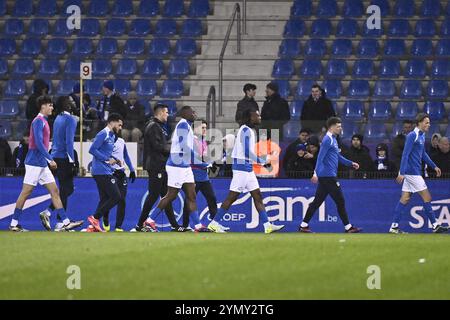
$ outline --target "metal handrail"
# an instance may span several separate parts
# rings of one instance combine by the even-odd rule
[[[207,97],[206,106],[206,120],[210,127],[211,128],[215,128],[216,120],[216,91],[215,86],[211,86]]]
[[[242,10],[243,18],[243,34],[246,35],[247,35],[247,0],[243,0],[243,12]]]
[[[230,21],[224,41],[223,45],[222,50],[219,57],[219,116],[223,116],[223,61],[225,52],[231,33],[232,28],[234,23],[237,17],[237,54],[241,54],[241,17],[240,6],[237,2],[234,7],[233,13],[230,19]]]

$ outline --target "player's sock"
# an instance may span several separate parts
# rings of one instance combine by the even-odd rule
[[[436,222],[435,214],[430,203],[425,201],[423,205],[425,213],[432,224],[434,229],[435,227],[436,229],[437,224],[438,225],[440,224]]]
[[[226,213],[228,211],[222,208],[219,208],[217,213],[214,218],[213,221],[219,222],[223,217]]]
[[[23,212],[23,210],[21,209],[15,208],[11,222],[11,224],[9,225],[13,226],[13,227],[18,225],[18,221]]]
[[[63,219],[64,224],[66,224],[65,221],[67,220],[71,221],[67,218],[64,208],[59,208],[61,209],[55,209],[55,213],[61,218],[62,221]]]
[[[259,212],[261,223],[262,221],[265,230],[267,230],[270,226],[270,224],[266,211],[262,211],[260,212]]]
[[[302,220],[301,227],[304,228],[308,227],[309,224],[303,221]]]
[[[352,228],[352,224],[349,224],[345,225],[345,230],[350,230]]]
[[[270,226],[271,225],[270,222],[265,222],[263,225],[265,230],[267,230]]]
[[[406,205],[402,203],[399,201],[396,206],[394,212],[394,216],[393,221],[391,227],[394,228],[398,228],[401,218],[403,214],[406,210]]]
[[[153,222],[154,222],[159,215],[163,210],[157,207],[156,207],[152,209],[149,215],[147,220]]]
[[[189,216],[192,223],[197,229],[202,227],[202,224],[200,222],[198,210],[194,210],[196,211],[192,211]]]

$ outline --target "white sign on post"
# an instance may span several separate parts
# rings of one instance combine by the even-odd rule
[[[81,63],[80,66],[80,78],[83,79],[92,79],[92,63],[90,62],[88,63]]]

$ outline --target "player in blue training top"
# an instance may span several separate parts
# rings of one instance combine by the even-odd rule
[[[427,114],[421,113],[417,115],[416,121],[417,127],[407,135],[401,161],[399,174],[396,179],[399,184],[403,183],[402,188],[402,194],[400,199],[394,210],[394,218],[389,232],[396,234],[405,233],[399,229],[399,223],[409,201],[413,193],[418,193],[422,198],[424,202],[423,206],[425,213],[433,226],[433,232],[438,233],[448,232],[448,227],[443,226],[437,222],[431,204],[431,196],[426,184],[422,176],[422,159],[429,166],[435,170],[437,177],[441,176],[441,171],[429,157],[425,150],[425,133],[429,130],[430,124],[430,120]]]
[[[329,194],[336,204],[339,215],[344,225],[346,233],[356,233],[361,232],[360,228],[355,227],[350,224],[347,212],[345,206],[345,201],[340,184],[337,180],[338,163],[355,169],[359,169],[359,164],[351,161],[341,155],[336,138],[342,131],[342,122],[340,118],[332,117],[327,120],[327,126],[328,130],[322,141],[313,177],[310,179],[314,183],[319,183],[315,195],[313,202],[310,203],[305,216],[299,228],[299,232],[312,233],[309,227],[309,223],[315,212],[322,204]]]

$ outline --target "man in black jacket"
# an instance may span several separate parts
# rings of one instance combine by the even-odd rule
[[[286,164],[286,176],[293,178],[310,178],[315,170],[317,159],[320,148],[320,144],[319,139],[315,136],[311,136],[306,143],[303,144],[301,143],[296,146],[296,151],[295,157],[291,157]]]
[[[301,114],[301,127],[311,129],[312,133],[316,134],[321,132],[328,118],[336,116],[335,112],[333,108],[332,103],[328,98],[327,100],[324,90],[317,84],[313,84],[311,94],[308,99],[304,102]]]
[[[140,142],[145,126],[146,117],[145,114],[144,106],[137,100],[136,96],[130,96],[125,104],[127,111],[127,120],[124,124],[124,128],[122,131],[122,136],[125,141],[136,142]]]
[[[162,104],[157,104],[154,108],[154,118],[146,125],[144,136],[144,167],[147,171],[149,176],[148,193],[138,222],[135,228],[136,232],[147,232],[150,230],[142,225],[147,218],[153,206],[160,196],[163,197],[167,194],[167,184],[168,180],[167,173],[165,169],[166,163],[170,153],[170,136],[164,125],[167,121],[169,116],[168,107]],[[184,231],[184,229],[178,225],[173,210],[171,202],[166,208],[165,212],[173,229],[177,231]]]
[[[256,89],[257,89],[256,85],[249,83],[248,83],[244,85],[243,90],[245,94],[244,98],[238,102],[235,116],[235,120],[240,126],[243,119],[243,116],[247,109],[248,110],[255,111],[259,111],[259,107],[257,103],[254,98],[256,94]]]
[[[353,134],[351,142],[351,147],[347,150],[343,151],[342,154],[344,157],[354,162],[358,163],[360,167],[358,171],[361,172],[374,172],[374,164],[372,159],[370,155],[369,149],[363,144],[363,136],[359,134]]]
[[[288,102],[283,98],[282,98],[278,92],[278,85],[273,82],[266,85],[266,100],[263,105],[261,113],[261,117],[262,121],[261,128],[268,130],[268,139],[273,139],[270,130],[279,130],[279,140],[282,141],[283,139],[283,127],[290,119],[290,111]]]
[[[28,99],[26,103],[26,117],[29,121],[29,123],[38,115],[40,110],[37,105],[36,101],[38,97],[43,95],[47,95],[49,91],[49,86],[44,80],[40,79],[36,79],[33,83],[33,92]]]
[[[102,91],[104,96],[98,103],[97,109],[100,115],[104,115],[103,116],[102,120],[106,121],[109,114],[116,113],[121,115],[125,120],[127,113],[125,104],[121,97],[114,91],[114,83],[110,80],[108,80],[103,83]]]

